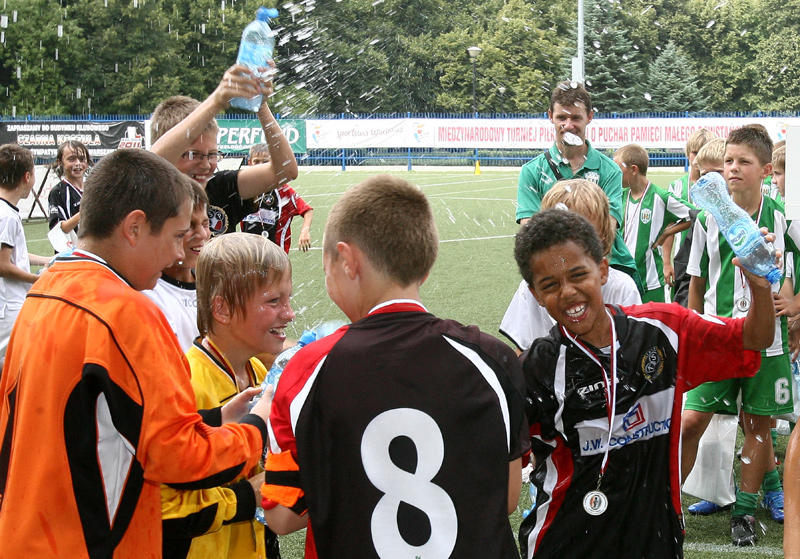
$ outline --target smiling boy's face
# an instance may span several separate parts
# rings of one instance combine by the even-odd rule
[[[531,290],[538,303],[544,307],[555,321],[577,337],[597,347],[604,347],[609,333],[608,320],[601,291],[608,278],[608,261],[604,258],[599,264],[594,262],[582,247],[571,240],[536,253],[531,257],[530,264],[533,280]]]
[[[213,176],[217,166],[216,160],[212,163],[208,157],[184,157],[182,156],[175,165],[180,172],[197,181],[204,188],[209,180]],[[216,137],[213,133],[204,133],[195,140],[189,147],[186,153],[192,152],[206,155],[218,152]]]

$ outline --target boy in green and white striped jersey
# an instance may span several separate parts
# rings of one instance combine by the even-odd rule
[[[762,364],[756,376],[746,381],[707,383],[689,392],[682,418],[682,467],[684,480],[693,467],[699,441],[714,412],[734,414],[738,412],[736,403],[740,393],[745,439],[742,454],[741,483],[732,512],[731,537],[733,545],[753,545],[757,539],[754,515],[760,487],[764,490],[764,503],[775,521],[783,522],[783,492],[775,465],[770,433],[770,416],[790,412],[793,408],[791,375],[788,352],[786,319],[782,316],[776,319],[775,339],[771,347],[762,352]],[[775,234],[775,248],[782,252],[797,251],[798,227],[787,223],[781,203],[761,194],[762,180],[772,172],[771,155],[772,143],[768,133],[760,127],[748,125],[731,133],[725,145],[724,173],[732,199],[750,215],[761,228],[766,228]],[[703,210],[696,220],[693,233],[693,242],[688,269],[690,276],[689,307],[699,312],[737,318],[747,314],[752,298],[746,283],[731,263],[734,254],[722,235],[713,217]],[[775,284],[772,291],[777,292],[780,286]]]
[[[636,263],[638,273],[644,283],[643,303],[652,302],[665,302],[664,279],[664,268],[672,266],[670,252],[665,252],[662,259],[660,246],[666,238],[689,227],[689,210],[695,208],[650,182],[647,177],[649,158],[647,152],[640,145],[630,144],[619,149],[614,156],[614,160],[622,170],[624,219],[623,220],[623,238]]]

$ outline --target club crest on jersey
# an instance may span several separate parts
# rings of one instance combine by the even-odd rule
[[[642,224],[648,224],[651,220],[652,216],[652,212],[651,210],[647,208],[643,208],[640,213],[640,219]]]
[[[224,211],[220,207],[209,205],[207,212],[209,219],[209,227],[213,237],[214,236],[225,233],[228,228],[228,218]]]
[[[599,185],[600,180],[600,176],[598,172],[593,171],[589,171],[584,174],[584,179]]]
[[[660,347],[656,346],[649,349],[642,358],[641,365],[642,374],[647,381],[652,382],[663,372],[664,366],[664,352]]]

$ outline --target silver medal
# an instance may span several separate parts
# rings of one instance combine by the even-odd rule
[[[744,297],[743,297],[739,299],[738,299],[736,303],[737,309],[742,312],[747,312],[750,306],[750,300]]]
[[[583,500],[583,506],[585,510],[589,515],[596,516],[602,515],[608,509],[608,499],[604,493],[598,490],[588,491]]]

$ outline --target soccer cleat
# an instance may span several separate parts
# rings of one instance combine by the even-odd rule
[[[773,521],[783,524],[784,520],[784,491],[778,491],[766,492],[760,504],[763,508],[768,510]]]
[[[698,516],[706,516],[730,509],[730,505],[725,506],[721,506],[709,501],[703,500],[688,506],[687,510],[690,514]]]
[[[754,516],[745,514],[731,517],[731,540],[733,545],[740,546],[754,546],[757,540],[757,535],[755,529],[755,520]]]

